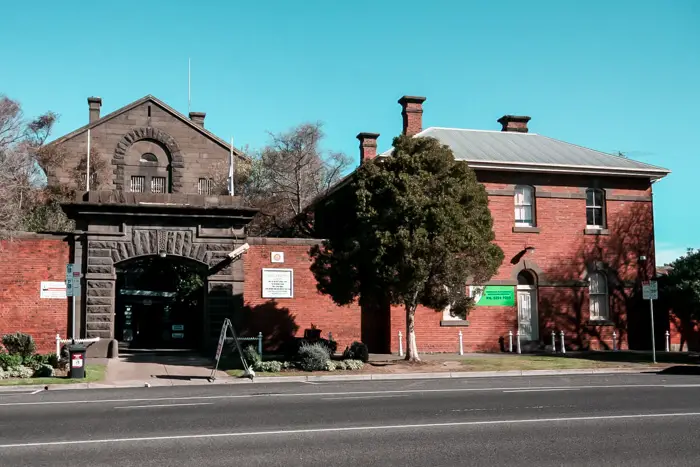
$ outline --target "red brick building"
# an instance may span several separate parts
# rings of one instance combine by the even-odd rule
[[[225,164],[236,151],[203,127],[204,114],[192,113],[188,118],[150,95],[103,117],[99,116],[100,99],[89,99],[89,124],[56,141],[64,145],[68,156],[63,166],[48,178],[54,183],[75,183],[86,151],[88,129],[92,130],[92,146],[111,169],[101,191],[85,194],[65,208],[78,224],[73,234],[20,236],[0,246],[0,334],[17,331],[32,332],[44,352],[53,348],[55,334],[69,335],[71,327],[71,300],[43,298],[40,284],[64,280],[66,262],[81,263],[84,276],[76,311],[77,336],[124,341],[136,331],[127,308],[148,318],[155,340],[182,335],[182,324],[173,323],[166,304],[129,292],[123,274],[145,257],[190,264],[205,272],[197,316],[184,327],[197,335],[197,346],[206,347],[216,340],[222,318],[231,317],[244,335],[264,334],[266,346],[273,348],[313,326],[336,338],[341,349],[355,340],[364,340],[373,352],[398,352],[398,331],[405,331],[404,310],[377,304],[374,308],[336,307],[328,297],[319,294],[310,268],[309,248],[319,240],[246,237],[245,225],[254,213],[233,196],[209,196],[211,166]],[[423,97],[404,96],[400,101],[404,133],[435,138],[451,147],[457,159],[472,166],[488,193],[497,241],[505,253],[504,263],[489,283],[469,285],[479,301],[465,321],[453,317],[448,310],[418,309],[416,320],[417,341],[421,352],[457,352],[459,332],[463,333],[464,351],[497,351],[503,348],[509,331],[520,332],[525,349],[543,347],[551,342],[551,333],[564,331],[568,348],[611,348],[613,331],[621,347],[649,348],[649,306],[641,301],[641,282],[654,275],[653,183],[668,175],[668,170],[549,138],[529,131],[529,117],[503,116],[500,131],[423,127]],[[289,274],[289,293],[272,298],[264,289],[266,273]],[[377,153],[377,133],[359,133],[361,161],[388,155]],[[240,261],[231,261],[227,254],[246,241],[251,247]],[[667,318],[658,313],[657,343],[669,327]],[[106,344],[97,353],[107,354]]]

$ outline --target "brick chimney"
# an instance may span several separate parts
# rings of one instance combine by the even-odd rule
[[[426,98],[418,96],[404,96],[397,102],[402,106],[403,128],[403,134],[410,136],[412,136],[422,131],[422,114],[423,112],[422,105]]]
[[[189,112],[189,117],[192,122],[201,127],[204,128],[204,122],[206,114],[207,113],[201,112]]]
[[[501,123],[503,132],[518,132],[525,133],[529,132],[527,124],[532,118],[528,116],[523,116],[505,115],[498,120],[499,123]]]
[[[360,164],[362,164],[369,160],[371,160],[375,158],[377,154],[377,140],[380,135],[378,133],[374,133],[362,132],[356,136],[360,143]]]
[[[89,106],[89,123],[92,123],[100,118],[100,111],[102,103],[102,99],[99,97],[88,97],[87,101]]]

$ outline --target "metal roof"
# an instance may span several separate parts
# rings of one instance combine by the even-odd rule
[[[419,137],[432,137],[451,148],[456,160],[466,161],[473,169],[507,170],[536,172],[611,175],[638,176],[659,179],[667,175],[669,170],[623,157],[579,146],[533,133],[493,131],[430,127],[415,135]],[[381,155],[389,155],[392,149]]]

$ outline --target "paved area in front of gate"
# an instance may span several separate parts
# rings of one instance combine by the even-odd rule
[[[108,363],[104,383],[109,384],[123,384],[130,385],[139,383],[154,386],[165,386],[195,384],[200,384],[207,381],[213,369],[212,360],[191,354],[171,355],[147,354],[127,354],[115,359],[110,359]],[[223,371],[217,371],[215,376],[217,380],[230,379],[232,378]]]

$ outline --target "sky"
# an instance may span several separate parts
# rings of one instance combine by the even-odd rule
[[[234,138],[236,146],[262,147],[268,140],[268,132],[283,132],[303,122],[324,122],[326,149],[345,152],[359,163],[357,132],[380,132],[379,150],[387,150],[402,128],[398,98],[405,94],[426,96],[423,125],[498,130],[497,118],[505,114],[531,115],[530,131],[607,152],[621,151],[631,158],[670,169],[672,174],[654,185],[657,261],[661,265],[700,245],[700,209],[694,205],[696,176],[700,171],[698,138],[700,97],[700,0],[657,1],[653,0],[525,1],[314,1],[148,1],[90,2],[41,0],[36,2],[7,1],[2,8],[3,26],[0,30],[0,92],[20,101],[28,117],[52,110],[61,115],[54,135],[61,136],[88,122],[87,96],[103,97],[103,115],[151,93],[186,115],[188,108],[188,62],[191,58],[191,110],[207,112],[206,127],[224,139]]]

